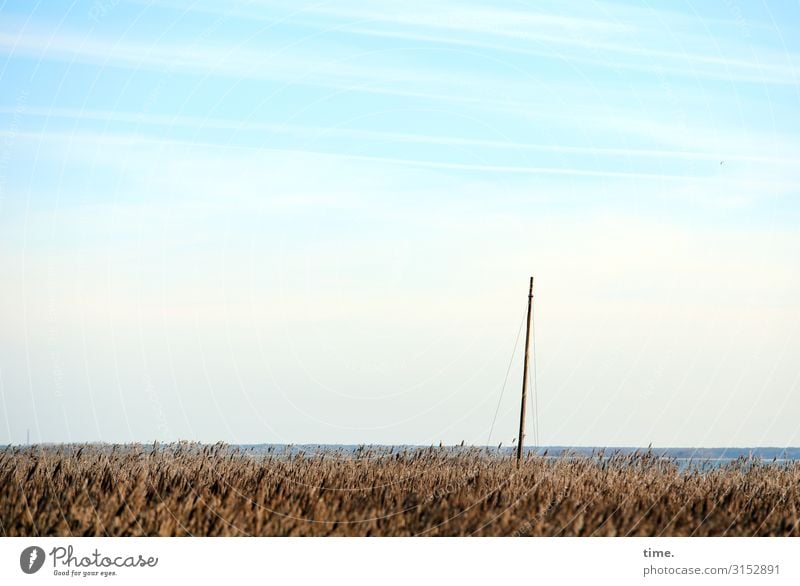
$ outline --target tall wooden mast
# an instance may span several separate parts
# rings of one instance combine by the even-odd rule
[[[532,275],[530,279],[527,314],[524,362],[522,390],[521,407],[519,433],[517,449],[517,465],[519,465],[522,458],[523,450],[526,403],[527,397],[528,372],[529,366],[529,357],[530,337],[534,278]]]

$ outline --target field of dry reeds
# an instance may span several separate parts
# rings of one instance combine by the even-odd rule
[[[406,536],[410,535],[485,536],[646,536],[799,535],[800,463],[765,463],[745,458],[714,469],[682,468],[649,452],[551,458],[529,456],[518,469],[512,458],[476,448],[342,451],[312,454],[267,452],[257,453],[221,445],[176,444],[157,446],[63,446],[0,449],[0,534],[8,536],[206,536],[235,535],[293,536],[310,535]]]

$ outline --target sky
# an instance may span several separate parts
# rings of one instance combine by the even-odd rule
[[[512,444],[519,423],[523,317],[529,276],[535,275],[534,358],[527,441],[548,445],[723,447],[800,445],[800,4],[796,2],[427,2],[149,1],[96,0],[70,3],[0,2],[0,444],[32,442],[142,442],[184,440],[238,443]]]

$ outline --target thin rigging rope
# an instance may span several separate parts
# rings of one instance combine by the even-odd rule
[[[535,406],[531,372],[530,369],[527,376],[528,380],[528,386],[532,389],[528,396],[529,408],[531,412],[530,419],[532,423],[533,431],[533,439],[532,446],[529,446],[534,448],[538,447],[538,435],[537,424],[534,411]]]
[[[534,440],[537,447],[540,445],[540,428],[539,419],[538,398],[537,377],[536,354],[537,346],[535,332],[535,309],[532,305],[531,323],[533,346],[533,399],[534,429]]]
[[[490,445],[491,437],[496,421],[504,392],[513,362],[523,325],[525,320],[526,314],[524,313],[519,326],[511,356],[507,370],[494,416],[487,439],[487,446]]]

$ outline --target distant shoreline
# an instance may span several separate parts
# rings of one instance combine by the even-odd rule
[[[698,448],[684,447],[676,448],[613,446],[556,446],[527,447],[523,449],[526,454],[546,454],[553,457],[567,455],[590,456],[602,453],[606,455],[641,453],[649,451],[658,456],[667,458],[709,460],[734,460],[744,457],[754,457],[766,460],[800,460],[800,447],[732,447]],[[389,452],[401,450],[430,449],[456,450],[467,449],[477,449],[486,450],[491,453],[510,454],[516,450],[514,446],[479,446],[402,444],[321,444],[317,443],[297,444],[274,444],[270,443],[250,444],[223,444],[229,447],[258,452],[271,451],[281,453],[336,451],[354,452],[360,449],[381,452]],[[66,442],[62,443],[18,444],[6,444],[0,448],[4,450],[13,448],[75,446],[79,445],[112,447],[117,446],[166,447],[184,443],[203,446],[214,446],[214,443],[190,442],[107,443],[103,442],[81,442],[73,443]]]

